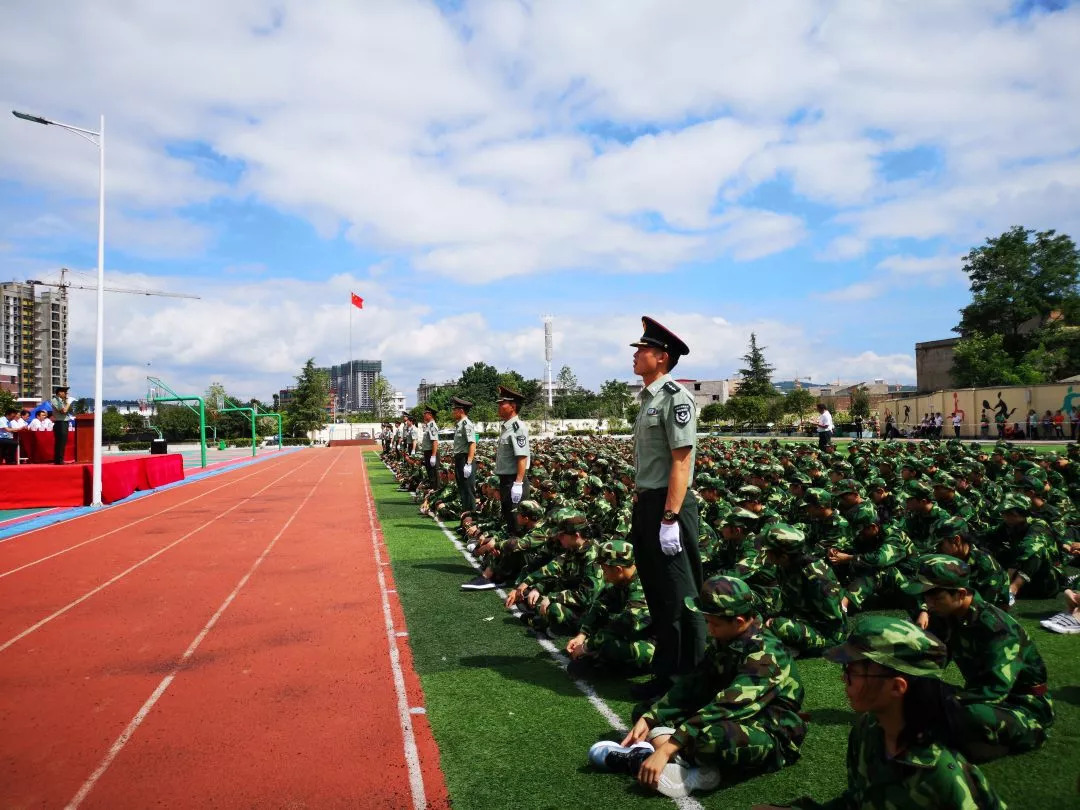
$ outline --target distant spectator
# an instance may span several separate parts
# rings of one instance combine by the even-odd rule
[[[1037,412],[1033,409],[1029,409],[1028,415],[1026,421],[1028,438],[1033,439],[1039,439],[1038,428],[1038,419]]]
[[[1070,438],[1075,441],[1080,435],[1080,408],[1073,409],[1070,421]]]
[[[980,417],[980,437],[984,438],[988,438],[989,434],[989,418],[985,409],[982,409]]]
[[[940,439],[942,436],[944,421],[943,414],[939,412],[934,416],[933,431],[934,438]]]
[[[955,438],[959,438],[961,433],[962,419],[961,413],[955,410],[952,414],[952,424]]]
[[[48,417],[48,412],[42,409],[37,411],[34,417],[30,422],[28,426],[29,430],[34,432],[53,431],[53,421]]]
[[[17,409],[12,408],[7,410],[6,415],[0,418],[0,463],[7,464],[17,464],[18,454],[18,434],[23,428],[20,423]]]
[[[998,410],[995,414],[995,423],[997,430],[998,438],[1003,439],[1007,436],[1007,418],[1005,414]]]
[[[856,415],[854,419],[854,426],[857,439],[861,440],[863,437],[863,420],[861,415]]]
[[[1054,433],[1054,428],[1053,415],[1051,410],[1047,409],[1042,417],[1041,434],[1044,439],[1049,439],[1053,437]]]
[[[1064,439],[1064,430],[1065,416],[1062,410],[1058,409],[1054,414],[1053,418],[1054,436],[1056,438]]]

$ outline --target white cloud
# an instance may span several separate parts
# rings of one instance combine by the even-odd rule
[[[842,288],[820,293],[819,297],[825,300],[839,302],[863,301],[878,297],[886,291],[886,285],[881,281],[865,281],[854,283]]]

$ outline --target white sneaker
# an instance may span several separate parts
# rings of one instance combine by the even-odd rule
[[[1052,625],[1056,625],[1069,618],[1071,614],[1067,612],[1061,612],[1039,622],[1044,628],[1050,629]]]
[[[640,767],[640,762],[655,750],[651,744],[644,741],[625,747],[612,740],[602,740],[591,746],[588,755],[589,762],[598,770],[626,772],[636,776],[636,767]]]
[[[1063,634],[1080,634],[1080,619],[1070,614],[1063,614],[1061,620],[1053,624],[1043,624],[1046,629]]]
[[[664,769],[660,777],[657,789],[659,793],[671,798],[684,798],[690,795],[694,790],[712,790],[720,786],[721,778],[719,769],[713,768],[702,768],[671,762]]]

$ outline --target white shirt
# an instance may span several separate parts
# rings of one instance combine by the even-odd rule
[[[49,431],[53,430],[53,422],[46,416],[42,421],[37,418],[32,419],[29,425],[29,429],[34,432]]]
[[[952,423],[954,427],[960,427],[962,424],[962,418],[960,414],[955,414],[952,419]]]
[[[828,432],[833,430],[833,420],[830,412],[826,409],[820,414],[817,425],[818,432]]]

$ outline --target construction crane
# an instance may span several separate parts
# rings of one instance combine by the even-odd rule
[[[103,291],[141,295],[193,299],[199,300],[201,296],[187,294],[129,288],[103,287]],[[55,283],[29,279],[25,282],[30,285],[60,288],[62,297],[66,295],[64,291],[69,288],[91,290],[97,290],[96,286],[73,284],[66,281],[66,274],[70,271],[66,268],[61,268],[61,278],[59,283]]]

